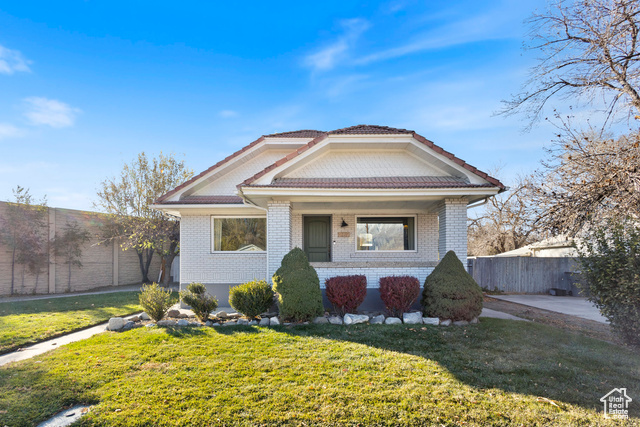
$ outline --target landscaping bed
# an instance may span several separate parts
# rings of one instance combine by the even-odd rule
[[[617,425],[603,418],[600,398],[614,387],[625,387],[632,398],[630,425],[639,424],[640,356],[632,351],[540,324],[485,318],[479,324],[450,328],[419,325],[390,325],[382,328],[356,324],[348,328],[314,324],[265,328],[255,326],[182,328],[166,327],[140,328],[122,333],[104,333],[37,357],[0,368],[0,425],[20,426],[34,425],[67,407],[80,403],[94,405],[79,425],[133,426],[230,425],[521,425],[536,426],[561,425]]]
[[[11,352],[25,346],[39,342],[104,322],[115,316],[125,316],[142,310],[138,303],[138,292],[117,292],[113,293],[63,297],[0,303],[0,354]]]

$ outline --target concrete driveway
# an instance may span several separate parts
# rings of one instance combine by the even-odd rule
[[[548,295],[491,295],[492,298],[520,304],[551,311],[574,316],[603,323],[608,323],[605,317],[601,315],[598,309],[590,302],[586,298],[580,297],[560,297]]]

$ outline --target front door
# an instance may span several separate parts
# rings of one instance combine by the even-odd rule
[[[331,216],[305,216],[303,220],[304,236],[304,250],[307,255],[310,262],[331,262]]]

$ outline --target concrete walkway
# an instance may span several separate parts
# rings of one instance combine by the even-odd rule
[[[86,339],[103,332],[107,329],[108,322],[107,322],[79,331],[75,332],[29,346],[14,352],[6,354],[0,356],[0,366],[13,362],[31,358],[70,343]],[[128,317],[127,318],[135,316],[135,314]]]
[[[93,295],[123,292],[140,291],[142,285],[138,284],[136,285],[127,285],[115,287],[110,287],[98,288],[92,291],[56,294],[30,295],[31,296],[24,295],[8,297],[0,297],[0,303],[11,302],[28,301],[45,299],[56,298],[74,297],[76,296]],[[179,289],[179,284],[172,284],[168,287],[175,292]]]
[[[574,316],[603,323],[608,323],[607,319],[601,315],[598,309],[590,302],[586,298],[580,297],[560,297],[548,295],[491,295],[492,298],[555,312]]]
[[[525,321],[529,321],[528,319],[524,319],[510,314],[490,309],[484,307],[479,317],[485,317],[501,319],[514,320]]]

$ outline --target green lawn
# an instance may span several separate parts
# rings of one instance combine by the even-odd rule
[[[626,387],[633,400],[631,424],[639,425],[640,405],[640,355],[629,350],[544,325],[484,318],[480,324],[463,327],[443,327],[400,325],[340,327],[325,325],[268,328],[250,327],[200,328],[143,328],[121,333],[104,333],[30,360],[0,368],[0,425],[32,425],[75,403],[96,404],[81,425],[127,426],[222,425],[490,425],[565,426],[611,424],[603,418],[599,398],[615,387]]]
[[[138,292],[118,292],[105,294],[42,299],[30,301],[0,303],[0,354],[6,353],[21,347],[61,335],[79,329],[106,321],[111,317],[129,314],[142,310],[138,303]]]

